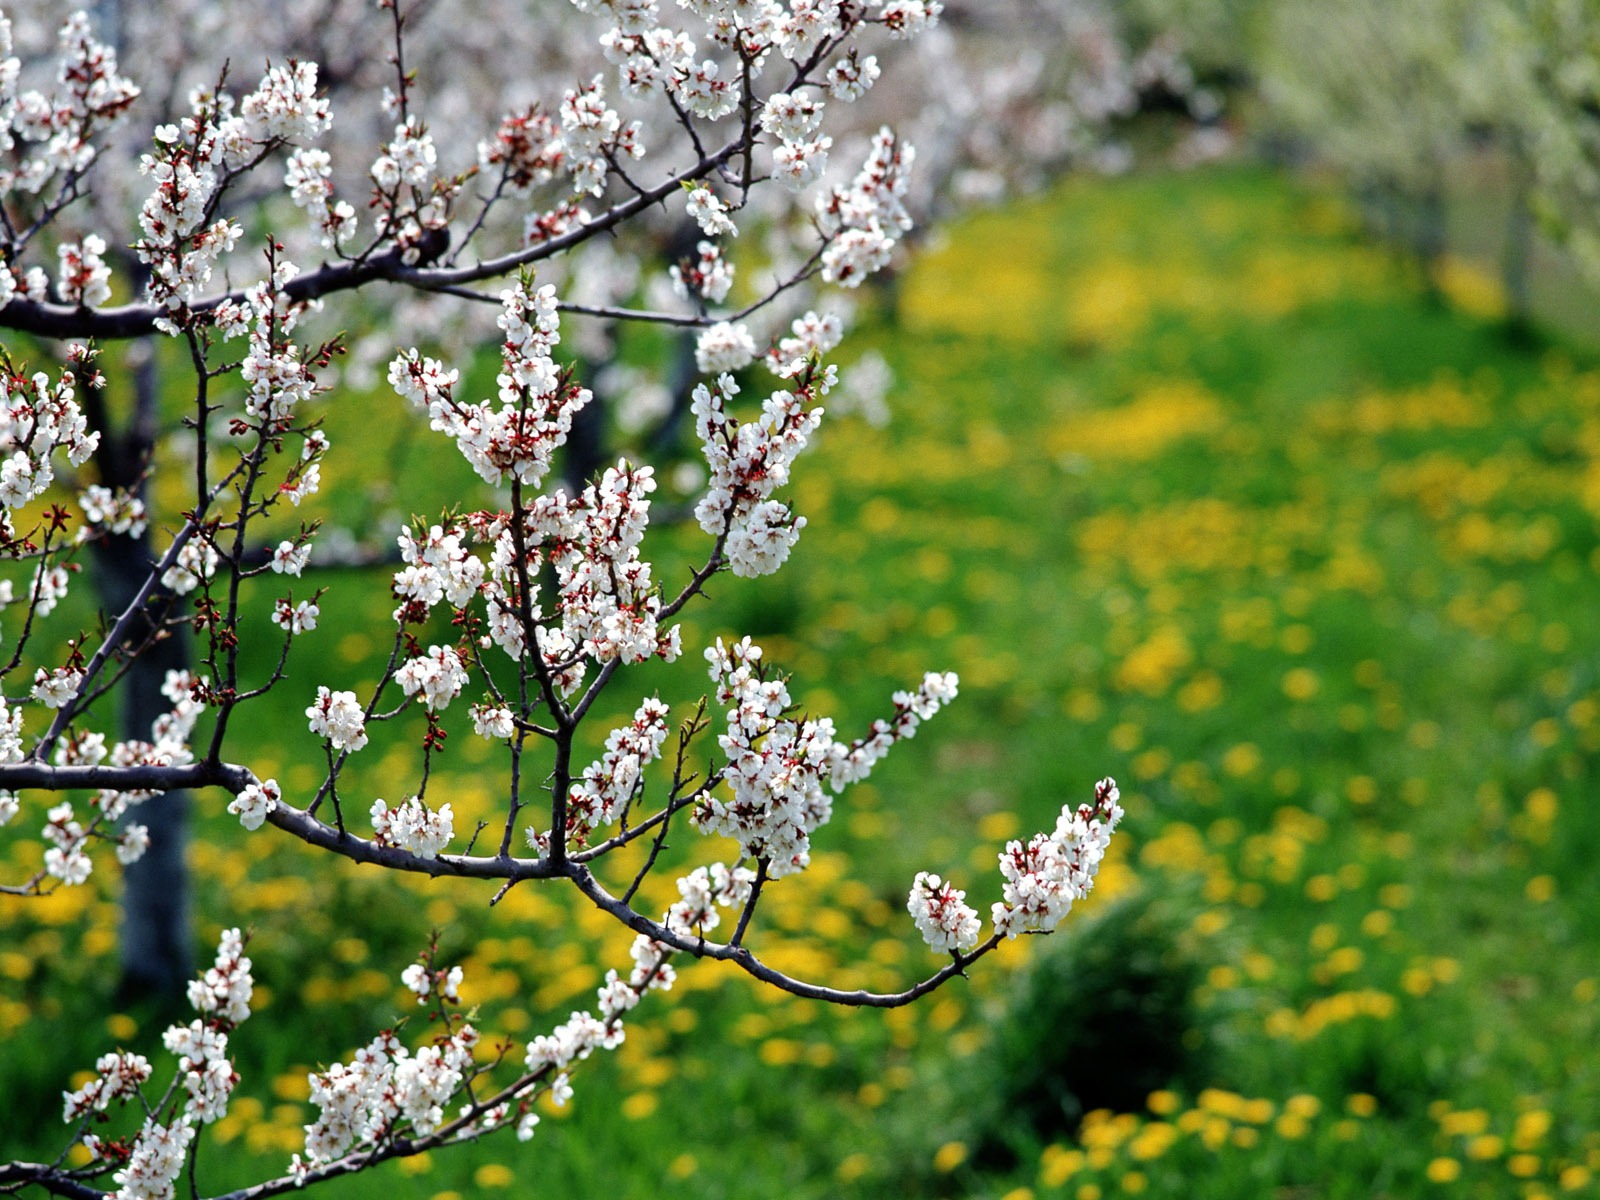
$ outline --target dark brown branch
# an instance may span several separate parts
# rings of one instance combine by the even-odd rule
[[[81,1182],[62,1169],[48,1164],[25,1162],[14,1162],[0,1165],[0,1191],[11,1192],[18,1186],[36,1186],[51,1194],[79,1200],[103,1200],[107,1193]]]
[[[405,249],[398,247],[364,260],[330,264],[292,279],[282,291],[292,302],[305,302],[384,280],[428,291],[504,276],[523,266],[552,257],[585,242],[677,193],[683,184],[709,175],[740,150],[741,141],[737,139],[662,183],[617,204],[583,226],[529,247],[465,267],[415,267],[404,264]],[[15,299],[0,311],[0,326],[49,338],[94,338],[102,341],[137,337],[155,332],[155,320],[172,315],[165,307],[148,304],[132,304],[92,310],[62,304]],[[243,289],[208,298],[189,307],[193,313],[207,313],[226,301],[243,302]]]
[[[846,991],[795,979],[761,961],[745,947],[714,943],[675,932],[645,917],[608,893],[587,869],[569,860],[565,873],[591,902],[626,926],[673,950],[699,957],[731,962],[758,980],[794,995],[849,1007],[900,1007],[921,998],[964,972],[969,965],[994,949],[1004,938],[995,933],[968,954],[953,955],[950,964],[901,993],[876,993],[861,989]]]
[[[257,779],[246,767],[221,762],[178,765],[143,764],[127,766],[97,765],[53,765],[33,759],[0,765],[0,790],[13,791],[27,789],[58,791],[77,789],[103,789],[132,792],[138,791],[161,792],[183,789],[219,786],[237,794]]]

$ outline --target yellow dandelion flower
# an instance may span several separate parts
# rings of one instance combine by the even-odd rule
[[[1459,1161],[1453,1158],[1445,1157],[1436,1157],[1427,1164],[1426,1175],[1430,1182],[1442,1184],[1453,1182],[1459,1178],[1461,1173],[1461,1165]]]
[[[1505,1147],[1504,1139],[1496,1135],[1484,1134],[1471,1138],[1466,1144],[1465,1150],[1467,1157],[1479,1161],[1491,1160],[1500,1157]]]
[[[641,1120],[653,1114],[659,1106],[659,1096],[653,1091],[640,1091],[631,1094],[622,1101],[620,1109],[624,1117],[630,1120]]]
[[[1509,1173],[1519,1178],[1529,1178],[1539,1173],[1541,1162],[1539,1156],[1528,1153],[1520,1153],[1512,1156],[1506,1161],[1506,1168]]]
[[[1587,1167],[1580,1164],[1574,1164],[1563,1169],[1558,1177],[1558,1184],[1565,1191],[1577,1191],[1589,1185],[1593,1179],[1593,1174]]]
[[[965,1143],[958,1141],[950,1141],[939,1147],[933,1158],[934,1169],[941,1174],[949,1174],[966,1161],[969,1151]]]
[[[1365,1093],[1354,1093],[1347,1097],[1346,1110],[1356,1117],[1369,1118],[1376,1113],[1378,1105],[1375,1097]]]
[[[1051,1144],[1041,1153],[1040,1166],[1040,1183],[1047,1188],[1059,1188],[1084,1167],[1086,1159],[1082,1151],[1075,1149],[1069,1149],[1059,1144]]]
[[[847,1183],[852,1182],[867,1174],[871,1167],[871,1159],[865,1153],[854,1153],[841,1160],[835,1169],[835,1175],[842,1182]]]

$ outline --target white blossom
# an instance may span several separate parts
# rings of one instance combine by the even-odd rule
[[[244,952],[244,939],[238,927],[223,930],[213,964],[199,979],[190,982],[187,991],[188,1002],[201,1016],[237,1025],[251,1015],[249,1006],[253,993],[252,961]]]
[[[105,1112],[113,1100],[122,1101],[135,1095],[152,1074],[151,1063],[141,1055],[119,1051],[102,1055],[95,1063],[96,1076],[74,1092],[63,1092],[64,1107],[63,1122],[74,1122],[90,1111]]]
[[[171,1200],[174,1195],[174,1183],[184,1164],[188,1148],[196,1132],[184,1117],[169,1126],[163,1126],[153,1118],[147,1118],[135,1141],[126,1164],[112,1176],[119,1186],[113,1200]]]
[[[162,576],[161,584],[178,595],[185,595],[199,587],[202,582],[211,578],[220,560],[216,550],[199,536],[191,538],[180,547],[174,563]]]
[[[316,139],[332,125],[328,100],[317,96],[318,68],[315,62],[301,61],[269,68],[258,87],[240,101],[239,108],[253,141],[260,142],[271,140],[298,141]]]
[[[738,229],[730,217],[728,209],[706,185],[689,188],[686,201],[686,211],[708,237],[738,236]]]
[[[313,601],[294,602],[289,597],[277,601],[274,608],[272,622],[292,635],[297,635],[315,630],[321,608]]]
[[[937,952],[967,952],[977,944],[980,931],[980,921],[977,912],[965,903],[965,892],[958,890],[935,874],[920,871],[913,882],[907,905],[919,931],[930,948]]]
[[[1003,901],[993,904],[992,914],[995,931],[1012,938],[1023,932],[1050,932],[1077,901],[1089,893],[1113,832],[1123,816],[1117,785],[1109,777],[1096,784],[1094,802],[1078,806],[1064,806],[1052,834],[1039,833],[1026,843],[1016,840],[1008,842],[998,859],[1004,880]]]
[[[586,767],[580,780],[572,786],[568,795],[567,816],[569,835],[583,841],[595,828],[612,823],[620,817],[642,784],[642,768],[659,758],[667,733],[668,706],[652,697],[641,704],[630,723],[612,731],[607,739],[605,752],[600,760]]]
[[[876,56],[859,57],[857,51],[853,48],[829,68],[826,77],[828,89],[833,98],[846,102],[858,101],[882,74]]]
[[[92,308],[104,305],[111,298],[110,269],[102,257],[107,249],[104,239],[90,233],[78,242],[63,243],[58,247],[59,270],[59,286],[63,299],[68,303]]]
[[[281,797],[281,791],[275,779],[269,779],[251,784],[238,793],[227,809],[230,814],[238,816],[244,828],[252,831],[258,829],[276,808]]]
[[[55,709],[64,707],[76,697],[82,685],[84,674],[81,670],[63,667],[48,671],[41,667],[36,672],[31,696],[47,707]]]
[[[376,840],[382,845],[396,846],[423,858],[436,858],[454,837],[452,806],[447,803],[436,811],[429,809],[418,797],[412,797],[392,809],[383,799],[374,800],[370,810]]]
[[[336,750],[358,751],[366,745],[365,714],[355,694],[349,691],[331,692],[327,687],[319,686],[316,702],[305,710],[311,732],[328,739]]]
[[[719,322],[702,331],[697,340],[695,354],[697,368],[703,373],[714,374],[736,371],[748,365],[757,355],[756,345],[747,327],[742,323]]]
[[[430,712],[442,711],[460,692],[469,677],[459,655],[452,647],[434,645],[425,654],[406,661],[395,674],[395,679],[407,696],[421,695],[424,704]]]
[[[150,836],[147,826],[139,824],[129,824],[116,839],[116,857],[121,864],[130,865],[140,859],[148,849],[150,842]]]
[[[279,543],[268,562],[273,572],[299,577],[310,558],[310,545],[305,543],[298,544],[286,540]]]

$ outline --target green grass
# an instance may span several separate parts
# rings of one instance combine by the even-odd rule
[[[1414,278],[1356,237],[1340,205],[1259,171],[1238,169],[1083,183],[964,222],[901,282],[895,323],[871,318],[846,353],[877,347],[898,372],[891,426],[828,425],[790,490],[811,523],[785,572],[755,584],[723,579],[685,627],[685,663],[635,674],[676,702],[699,692],[699,651],[717,633],[756,631],[804,704],[859,729],[926,668],[961,672],[962,697],[844,801],[818,843],[819,870],[773,889],[770,925],[754,941],[808,971],[890,988],[933,967],[902,908],[916,869],[952,875],[982,907],[999,894],[993,856],[1003,839],[1041,828],[1103,773],[1121,779],[1129,817],[1097,894],[1056,939],[1023,943],[926,1003],[896,1013],[832,1011],[761,992],[715,964],[685,970],[680,992],[648,999],[620,1052],[585,1064],[569,1116],[547,1120],[528,1147],[500,1141],[331,1189],[348,1196],[526,1193],[618,1196],[1160,1196],[1591,1195],[1600,1166],[1599,828],[1590,811],[1600,747],[1600,370],[1576,352],[1524,348],[1465,311],[1427,304]],[[567,901],[522,887],[491,912],[483,888],[400,884],[237,830],[208,796],[210,843],[194,855],[207,932],[245,922],[269,1001],[235,1038],[246,1108],[200,1165],[207,1191],[280,1167],[305,1111],[295,1081],[406,1010],[394,978],[436,924],[489,1028],[524,1040],[579,1007],[628,942]],[[7,1142],[39,1154],[53,1144],[59,1086],[121,1038],[148,1049],[161,1028],[152,1016],[104,1025],[111,904],[96,899],[82,934],[71,902],[6,907],[3,1080],[23,1119]],[[1201,982],[1160,1011],[1184,1060],[1136,1113],[1027,1124],[984,1103],[1016,1086],[1018,1054],[1064,1041],[1097,1010],[1135,1011],[1157,991],[1126,965],[1154,945],[1153,971]],[[382,578],[337,583],[257,738],[291,794],[311,781],[289,738],[316,682],[358,683],[388,641]],[[458,810],[492,801],[493,762],[461,732],[445,757]],[[407,779],[404,746],[373,743],[370,794],[396,794]],[[329,406],[336,452],[353,450],[370,410],[354,397]],[[666,532],[654,553],[673,579],[701,535]],[[1150,1032],[1127,1035],[1126,1062],[1162,1061]],[[442,505],[464,483],[419,466]]]

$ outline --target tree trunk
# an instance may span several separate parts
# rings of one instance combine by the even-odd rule
[[[192,937],[186,852],[190,798],[186,791],[161,793],[132,809],[128,819],[147,826],[151,844],[142,858],[125,869],[121,937],[121,978],[118,995],[130,999],[148,996],[168,1000],[182,996],[193,971]],[[180,636],[169,636],[138,657],[122,684],[122,730],[125,738],[149,740],[153,721],[172,707],[161,691],[167,671],[187,667],[187,648]],[[137,579],[141,581],[149,565],[149,546],[120,538],[129,545]],[[106,568],[107,591],[121,583],[122,573]]]
[[[681,450],[686,419],[692,408],[692,395],[699,377],[695,354],[696,339],[692,332],[683,332],[673,338],[672,357],[666,382],[672,398],[669,411],[648,437],[647,446],[653,458],[676,458]]]
[[[126,1001],[148,997],[170,1002],[182,997],[193,968],[188,874],[185,861],[189,799],[184,791],[155,796],[130,810],[127,820],[147,827],[151,841],[143,858],[125,869],[121,937],[121,976],[117,995]],[[114,429],[97,393],[88,393],[93,423],[103,437],[95,459],[103,486],[143,493],[144,470],[154,444],[159,402],[154,350],[148,342],[136,344],[130,354],[134,413],[126,428]],[[150,741],[154,721],[172,707],[161,691],[167,672],[188,667],[188,642],[180,627],[138,653],[120,684],[119,734],[126,740]],[[108,536],[94,543],[95,560],[94,581],[104,610],[113,620],[130,606],[156,561],[148,528],[140,537]],[[143,646],[167,608],[167,599],[158,593],[147,601],[147,620],[133,622],[126,643],[129,648]]]
[[[605,444],[606,398],[595,392],[590,402],[574,415],[560,464],[559,477],[571,496],[579,497],[589,481],[607,465]]]
[[[1519,149],[1513,149],[1511,156],[1512,184],[1501,267],[1508,308],[1508,322],[1514,331],[1526,333],[1531,327],[1532,313],[1531,288],[1531,254],[1534,225],[1531,206],[1532,180],[1531,167]]]
[[[1439,287],[1439,268],[1446,250],[1446,201],[1442,182],[1437,177],[1412,197],[1413,209],[1413,224],[1411,246],[1429,298],[1433,303],[1443,303],[1443,296]]]

